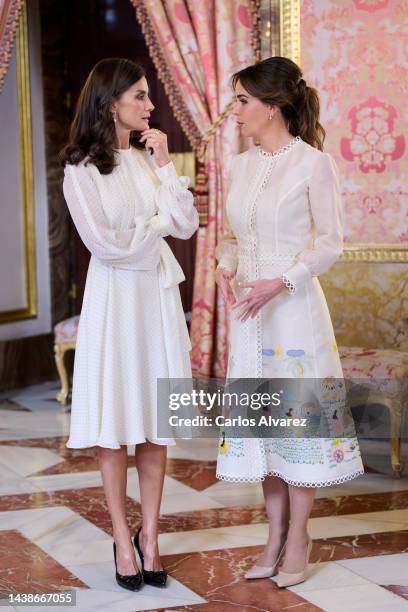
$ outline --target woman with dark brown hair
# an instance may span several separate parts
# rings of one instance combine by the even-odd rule
[[[311,379],[321,404],[302,400],[302,392],[309,387],[307,381],[293,383],[293,393],[283,416],[305,417],[309,434],[289,437],[288,435],[247,438],[223,435],[219,445],[217,477],[234,482],[262,482],[269,524],[269,536],[264,552],[245,578],[272,577],[285,550],[283,565],[276,579],[280,588],[304,581],[311,548],[307,527],[316,488],[344,482],[364,473],[351,415],[344,409],[344,380],[329,311],[317,277],[329,269],[342,252],[343,239],[341,202],[337,168],[332,157],[323,151],[324,130],[319,122],[319,99],[316,90],[306,84],[299,66],[285,57],[272,57],[239,71],[232,77],[236,100],[234,114],[242,135],[254,138],[259,144],[234,158],[231,173],[231,184],[226,206],[225,234],[216,251],[218,262],[216,277],[229,313],[229,354],[227,378],[273,378]],[[321,437],[310,432],[320,432],[320,419],[326,424],[330,435]]]
[[[188,178],[178,176],[169,157],[166,134],[149,126],[149,119],[154,107],[149,97],[148,84],[142,68],[129,60],[112,58],[100,61],[92,70],[81,92],[68,143],[60,156],[65,167],[64,194],[73,220],[80,236],[91,254],[78,332],[74,370],[69,448],[97,447],[104,488],[113,528],[116,579],[119,585],[130,590],[138,590],[143,582],[157,586],[165,586],[167,575],[161,565],[158,547],[158,521],[165,471],[167,445],[175,444],[175,440],[158,437],[157,408],[157,378],[191,378],[189,352],[191,348],[178,286],[185,277],[163,236],[170,235],[187,240],[198,228],[198,215],[188,188]],[[138,569],[126,516],[127,445],[135,445],[135,461],[139,478],[142,524],[134,538],[142,566],[142,575]]]

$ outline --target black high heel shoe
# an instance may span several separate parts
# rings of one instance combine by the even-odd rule
[[[142,575],[139,570],[137,574],[131,575],[123,575],[119,574],[117,570],[116,555],[116,545],[113,541],[113,548],[115,565],[116,575],[116,580],[118,585],[126,589],[133,591],[138,591],[142,585],[143,579]]]
[[[142,527],[139,527],[137,534],[133,537],[134,544],[138,552],[141,561],[143,578],[145,584],[149,584],[153,586],[162,587],[166,586],[167,576],[167,572],[164,570],[157,571],[149,570],[144,570],[144,556],[139,543],[139,537]]]

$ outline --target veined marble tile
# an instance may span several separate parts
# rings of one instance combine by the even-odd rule
[[[316,499],[330,498],[348,495],[357,495],[408,490],[408,477],[397,479],[387,475],[381,474],[371,474],[367,473],[362,476],[341,485],[316,489]],[[219,481],[203,490],[205,493],[225,505],[243,505],[263,503],[263,495],[261,483],[249,483],[241,484]]]
[[[185,599],[174,597],[167,597],[167,588],[160,590],[156,588],[154,593],[147,593],[145,585],[140,591],[134,593],[121,589],[122,593],[106,590],[82,589],[76,590],[76,607],[71,607],[45,608],[48,610],[73,610],[76,612],[118,612],[119,608],[122,612],[135,612],[143,610],[153,610],[158,608],[165,609],[177,608],[177,606],[191,605],[205,603],[205,600],[190,591],[192,595]],[[25,612],[30,611],[37,612],[40,608],[24,606],[23,607],[14,608],[20,612]]]
[[[179,494],[181,495],[194,492],[196,491],[190,487],[167,475],[165,475],[163,489],[163,494],[166,495]],[[130,467],[132,468],[128,468],[128,479],[127,483],[128,487],[128,496],[139,501],[140,501],[139,497],[135,497],[135,495],[139,496],[139,481],[137,472],[136,468]]]
[[[39,516],[28,524],[20,527],[20,531],[28,538],[34,542],[48,553],[51,554],[50,550],[54,547],[60,547],[64,548],[75,542],[80,542],[83,546],[92,541],[109,539],[109,535],[91,523],[69,508],[62,506],[58,507],[54,507],[52,512],[48,512],[44,517]]]
[[[17,529],[26,537],[63,565],[70,563],[76,564],[106,562],[112,558],[112,539],[108,534],[67,507],[61,506],[37,509],[12,511],[0,513],[0,530],[11,529]]]
[[[307,580],[301,584],[289,587],[290,590],[306,598],[307,600],[307,592],[322,589],[329,589],[366,584],[370,582],[352,571],[338,564],[338,562],[320,562],[318,563],[310,563],[308,569],[309,572]],[[375,557],[378,561],[381,557]]]
[[[102,590],[122,593],[124,589],[116,583],[115,576],[115,568],[113,556],[112,549],[109,561],[102,563],[95,563],[80,565],[73,564],[67,565],[67,569],[91,588],[97,590]],[[195,593],[173,578],[170,575],[165,590],[165,599],[184,600],[188,599],[197,603],[205,602]],[[138,593],[146,597],[150,596],[154,597],[161,594],[162,590],[145,584]],[[161,598],[156,601],[156,608],[162,607]]]
[[[40,437],[69,435],[69,425],[70,419],[69,415],[58,411],[58,409],[50,412],[31,413],[8,410],[1,410],[1,424],[2,428],[0,440]],[[39,432],[41,436],[36,436]]]
[[[252,525],[248,526],[243,526],[239,528],[231,527],[186,531],[179,533],[163,533],[159,535],[159,543],[161,555],[171,555],[189,552],[214,550],[246,546],[261,545],[266,542],[267,534],[267,525]]]
[[[358,575],[370,581],[379,585],[388,585],[393,584],[403,586],[408,586],[408,553],[395,554],[367,557],[356,559],[351,559],[338,561],[339,564]]]
[[[260,504],[264,504],[264,499],[262,485],[258,483],[247,483],[243,484],[227,483],[224,481],[220,481],[203,490],[207,495],[218,502],[226,506],[243,506]]]
[[[376,474],[366,473],[364,475],[338,486],[318,488],[316,494],[316,498],[328,497],[332,497],[344,495],[355,495],[397,491],[408,490],[408,477],[404,477],[399,479],[383,474]]]
[[[370,519],[374,518],[374,520],[383,522],[386,526],[389,523],[398,523],[399,525],[403,524],[405,526],[401,529],[408,529],[408,509],[404,508],[402,509],[396,509],[384,511],[370,512],[356,514],[352,515],[357,519],[363,521],[372,520]]]
[[[27,481],[36,488],[37,491],[54,491],[66,489],[72,489],[85,488],[97,486],[102,486],[102,480],[100,471],[92,471],[88,472],[83,472],[63,474],[58,474],[28,477]]]
[[[0,455],[0,481],[4,479],[8,479],[11,480],[15,479],[19,479],[21,478],[20,474],[13,469],[13,467],[2,463],[1,460],[1,453]]]
[[[206,495],[199,492],[189,492],[191,493],[164,495],[162,501],[160,513],[164,515],[182,512],[188,512],[218,508],[224,507],[223,504]]]
[[[215,439],[198,439],[188,440],[176,439],[176,445],[168,447],[168,457],[183,459],[190,459],[207,461],[216,460],[217,456],[217,443],[219,442]]]
[[[0,474],[3,466],[14,471],[21,476],[26,476],[55,465],[62,462],[64,460],[56,453],[44,448],[6,445],[0,445]]]
[[[17,495],[23,493],[29,493],[38,492],[38,489],[27,481],[27,480],[21,477],[16,476],[15,478],[0,477],[0,496],[13,495]]]
[[[345,587],[322,589],[318,589],[302,593],[302,597],[306,598],[310,602],[328,612],[370,612],[399,611],[408,610],[408,601],[392,593],[381,587],[374,584],[364,584]]]
[[[162,554],[172,554],[206,550],[214,550],[218,548],[229,548],[254,545],[264,545],[268,535],[268,525],[264,523],[256,523],[252,524],[204,529],[199,529],[191,531],[183,531],[183,537],[177,532],[160,534],[159,539]],[[309,532],[312,538],[330,538],[350,535],[369,534],[373,533],[399,531],[405,528],[408,510],[398,511],[365,513],[359,514],[311,518],[309,522]],[[382,516],[393,512],[400,513],[390,517],[390,520],[384,521]]]
[[[28,509],[0,512],[0,530],[11,530],[16,529],[20,530],[24,526],[28,526],[31,522],[35,522],[38,518],[45,524],[47,521],[47,515],[61,508],[47,507],[48,508]]]
[[[164,480],[163,497],[161,507],[161,514],[169,514],[177,512],[184,512],[224,507],[223,505],[209,496],[202,492],[197,491],[173,478],[166,475]],[[133,468],[129,468],[128,472],[127,493],[128,497],[140,503],[140,497],[139,482],[136,470]]]
[[[10,392],[9,397],[19,404],[32,410],[58,408],[62,405],[56,400],[56,396],[60,389],[59,381],[49,381],[47,382],[34,385]]]
[[[57,428],[48,430],[45,435],[42,431],[33,431],[29,429],[24,429],[22,428],[14,430],[10,430],[0,431],[0,443],[3,441],[10,441],[32,439],[42,439],[45,437],[56,437],[67,436],[69,432],[69,427],[67,424],[67,429],[64,433],[59,427]]]
[[[352,535],[367,534],[381,532],[397,531],[406,529],[407,525],[407,521],[408,511],[393,510],[385,512],[373,512],[335,516],[322,517],[309,519],[309,532],[312,538],[326,538]],[[393,514],[391,513],[405,513],[403,514]],[[392,515],[385,518],[384,520],[385,515]]]

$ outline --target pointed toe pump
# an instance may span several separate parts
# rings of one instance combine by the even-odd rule
[[[159,571],[147,570],[144,569],[144,556],[140,546],[139,538],[142,527],[139,528],[133,540],[141,561],[143,578],[145,584],[147,584],[158,587],[165,587],[167,579],[168,574],[164,569]]]
[[[268,578],[274,576],[276,572],[276,567],[277,567],[286,545],[286,539],[273,566],[265,566],[255,565],[251,568],[248,571],[245,575],[245,579],[253,579]]]
[[[295,585],[305,581],[307,574],[308,564],[310,555],[312,548],[312,540],[309,535],[308,541],[306,555],[305,565],[302,571],[295,573],[291,573],[279,571],[277,576],[276,583],[278,587],[283,588]]]
[[[142,575],[140,571],[135,574],[131,575],[125,575],[119,574],[117,570],[116,551],[116,545],[113,541],[113,548],[115,565],[116,579],[117,584],[125,589],[133,591],[137,591],[141,588],[143,580]]]

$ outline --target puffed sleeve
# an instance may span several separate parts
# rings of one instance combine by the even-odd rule
[[[324,153],[319,156],[309,182],[308,194],[311,214],[313,219],[314,231],[313,248],[305,249],[298,254],[297,261],[282,277],[290,293],[294,293],[296,289],[302,282],[327,271],[339,257],[343,249],[343,216],[338,171],[334,160],[329,154]]]
[[[222,223],[223,229],[223,235],[215,250],[215,256],[218,262],[218,268],[223,268],[235,274],[238,265],[237,244],[237,240],[232,230],[228,219],[227,210],[227,204],[223,210],[223,219]],[[231,164],[227,199],[227,203],[230,196],[231,186],[237,155],[232,160]]]
[[[199,224],[199,220],[198,213],[194,205],[194,201],[193,194],[188,190],[189,180],[188,176],[178,176],[173,162],[170,162],[164,166],[155,168],[155,171],[161,183],[157,191],[156,202],[159,213],[160,227],[160,232],[163,237],[169,235],[182,239],[187,239],[191,237],[197,229]]]
[[[142,215],[135,216],[134,227],[124,230],[116,230],[111,228],[103,209],[101,201],[95,182],[83,163],[76,165],[66,165],[63,186],[64,196],[74,223],[82,240],[92,255],[104,263],[119,268],[141,270],[148,270],[153,269],[157,266],[160,256],[158,239],[163,221],[157,215],[148,220]]]

